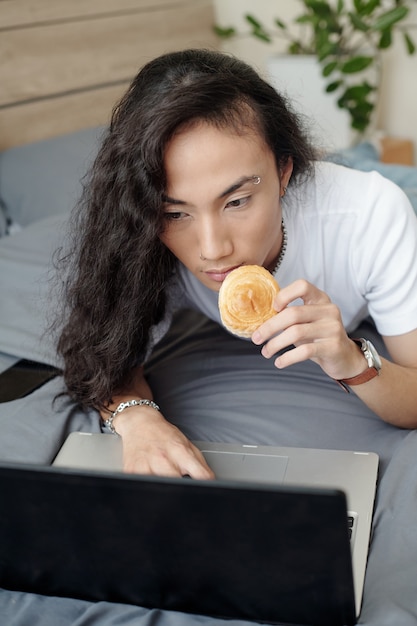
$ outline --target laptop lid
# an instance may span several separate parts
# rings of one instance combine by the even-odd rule
[[[0,469],[0,490],[2,502],[0,513],[0,583],[3,587],[44,594],[128,603],[227,618],[294,624],[347,625],[356,623],[351,554],[346,519],[347,507],[345,494],[341,490],[229,481],[199,481],[30,466],[2,465]]]
[[[369,546],[378,468],[378,456],[374,453],[339,450],[329,450],[195,441],[218,479],[233,480],[259,483],[331,488],[341,490],[346,494],[350,532],[356,606],[356,612],[358,616],[361,608]],[[112,435],[81,433],[71,433],[53,462],[58,466],[86,468],[102,470],[122,470],[122,443],[120,438]]]

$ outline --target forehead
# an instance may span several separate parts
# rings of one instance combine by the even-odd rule
[[[275,160],[271,151],[260,134],[250,128],[240,131],[230,128],[221,128],[205,123],[201,123],[176,134],[167,145],[164,161],[168,189],[174,189],[179,192],[184,190],[191,184],[204,183],[222,186],[243,176],[258,175],[265,175],[265,171],[275,166]]]

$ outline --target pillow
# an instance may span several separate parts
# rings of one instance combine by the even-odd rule
[[[0,314],[0,354],[37,361],[45,364],[58,365],[53,338],[47,331],[56,313],[56,295],[54,278],[53,252],[59,247],[65,245],[67,231],[66,224],[68,216],[58,215],[42,219],[22,229],[14,235],[5,237],[0,240]]]
[[[45,140],[8,149],[0,153],[0,213],[3,208],[3,216],[0,220],[0,235],[1,233],[1,219],[11,221],[23,227],[35,221],[53,215],[68,213],[76,203],[81,193],[82,187],[81,181],[97,152],[104,127],[95,127]]]

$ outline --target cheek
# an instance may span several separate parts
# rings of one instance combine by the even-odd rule
[[[175,229],[168,223],[164,229],[159,236],[161,242],[167,247],[171,249],[171,247],[175,247],[176,243],[178,239],[178,234]]]
[[[256,225],[254,228],[254,237],[262,239],[269,239],[276,236],[276,232],[280,230],[281,226],[281,211],[278,203],[276,203],[263,210],[258,216],[256,221]]]
[[[161,235],[160,240],[164,246],[168,249],[176,256],[177,256],[175,242],[176,241],[172,241],[171,239],[167,237],[162,236]]]
[[[172,228],[172,230],[168,230],[164,233],[160,235],[160,240],[175,256],[181,260],[187,257],[187,252],[191,251],[193,244],[192,238],[188,237],[186,232],[174,232]]]

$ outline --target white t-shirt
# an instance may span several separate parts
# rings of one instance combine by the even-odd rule
[[[376,172],[363,172],[326,162],[316,163],[316,174],[303,184],[288,189],[283,204],[283,215],[288,235],[287,250],[276,277],[281,288],[302,277],[327,293],[330,298],[340,309],[347,333],[354,330],[361,321],[370,315],[381,335],[398,335],[417,329],[417,219],[408,199],[399,187]],[[180,266],[180,279],[184,290],[181,297],[175,296],[177,303],[200,310],[210,318],[220,323],[218,308],[218,294],[205,287],[185,267]]]

